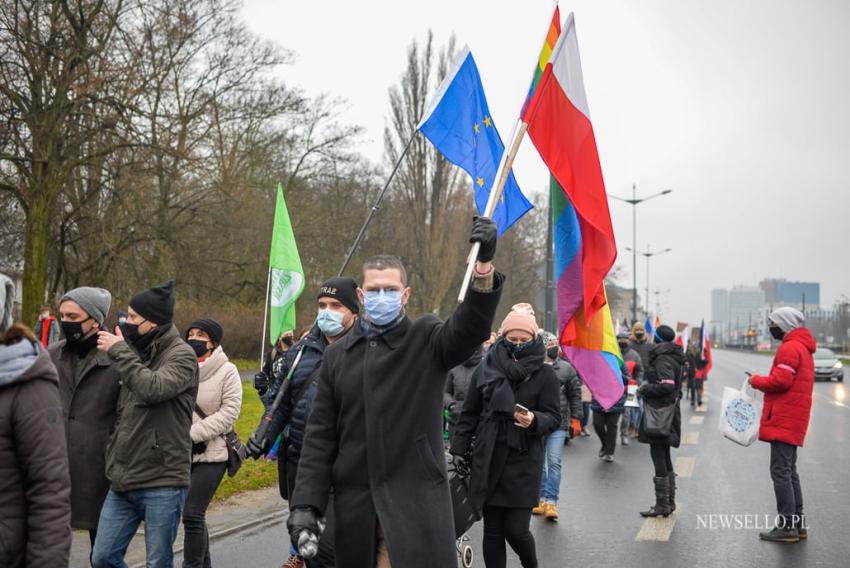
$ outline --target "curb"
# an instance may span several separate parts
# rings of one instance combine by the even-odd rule
[[[273,526],[285,521],[290,513],[288,508],[281,511],[277,511],[242,523],[234,526],[228,527],[218,531],[209,534],[209,542],[211,542],[237,533],[242,532],[262,524],[267,524],[267,526]],[[178,545],[173,550],[175,556],[183,551],[183,545]],[[146,568],[146,562],[142,562],[131,566],[128,568]]]

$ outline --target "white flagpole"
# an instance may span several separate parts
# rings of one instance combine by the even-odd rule
[[[264,364],[264,352],[266,337],[268,314],[271,274],[271,266],[269,266],[268,273],[264,309],[263,326],[261,346],[260,370],[261,372]]]

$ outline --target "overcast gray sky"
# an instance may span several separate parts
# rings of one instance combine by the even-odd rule
[[[710,289],[757,282],[768,276],[821,282],[822,305],[829,306],[842,294],[850,295],[850,4],[844,0],[753,0],[747,1],[647,0],[561,1],[562,18],[574,11],[589,106],[608,192],[629,197],[632,183],[637,183],[638,197],[671,187],[674,193],[638,206],[638,249],[673,247],[672,252],[652,260],[650,288],[665,290],[662,314],[668,321],[710,319]],[[479,67],[489,104],[503,138],[507,138],[525,94],[552,5],[549,0],[502,2],[447,0],[409,1],[405,0],[296,2],[246,0],[244,15],[254,31],[296,52],[297,62],[280,70],[285,80],[314,94],[327,93],[346,99],[350,105],[344,119],[366,127],[362,153],[379,163],[383,157],[382,132],[388,112],[388,90],[403,74],[405,52],[412,38],[422,39],[431,27],[440,46],[455,32],[460,46],[468,43]],[[548,172],[527,139],[513,171],[526,194],[541,193],[547,186]],[[610,201],[625,286],[631,283],[631,207]],[[638,288],[645,288],[645,262],[639,257]]]

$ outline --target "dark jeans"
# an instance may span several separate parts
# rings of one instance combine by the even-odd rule
[[[601,449],[603,455],[614,455],[616,447],[617,431],[621,413],[612,413],[600,411],[593,411],[593,425],[595,430],[601,441]]]
[[[800,483],[796,468],[797,446],[777,441],[771,443],[770,470],[777,503],[778,513],[784,517],[789,528],[795,515],[798,520],[803,513],[803,501]]]
[[[674,472],[671,457],[671,446],[664,444],[650,444],[650,453],[654,468],[656,477],[665,477],[670,472]]]
[[[519,557],[523,568],[534,568],[538,566],[537,562],[535,541],[529,529],[532,509],[485,506],[483,510],[484,527],[483,532],[483,549],[484,563],[487,568],[506,568],[506,555],[505,542],[507,542]]]
[[[145,523],[144,535],[146,551],[146,565],[150,568],[173,568],[173,548],[187,491],[187,487],[160,487],[119,492],[109,490],[100,515],[94,549],[92,553],[92,565],[96,568],[125,568],[124,555],[141,522]]]
[[[184,537],[183,568],[211,568],[208,531],[205,519],[206,511],[223,477],[226,467],[226,462],[207,463],[197,462],[192,464],[190,484],[183,512]]]

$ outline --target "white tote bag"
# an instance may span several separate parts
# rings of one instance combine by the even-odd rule
[[[745,380],[740,390],[729,387],[724,387],[719,423],[719,428],[724,437],[743,446],[749,446],[757,439],[762,408],[762,402],[758,392],[753,389],[745,378]]]

